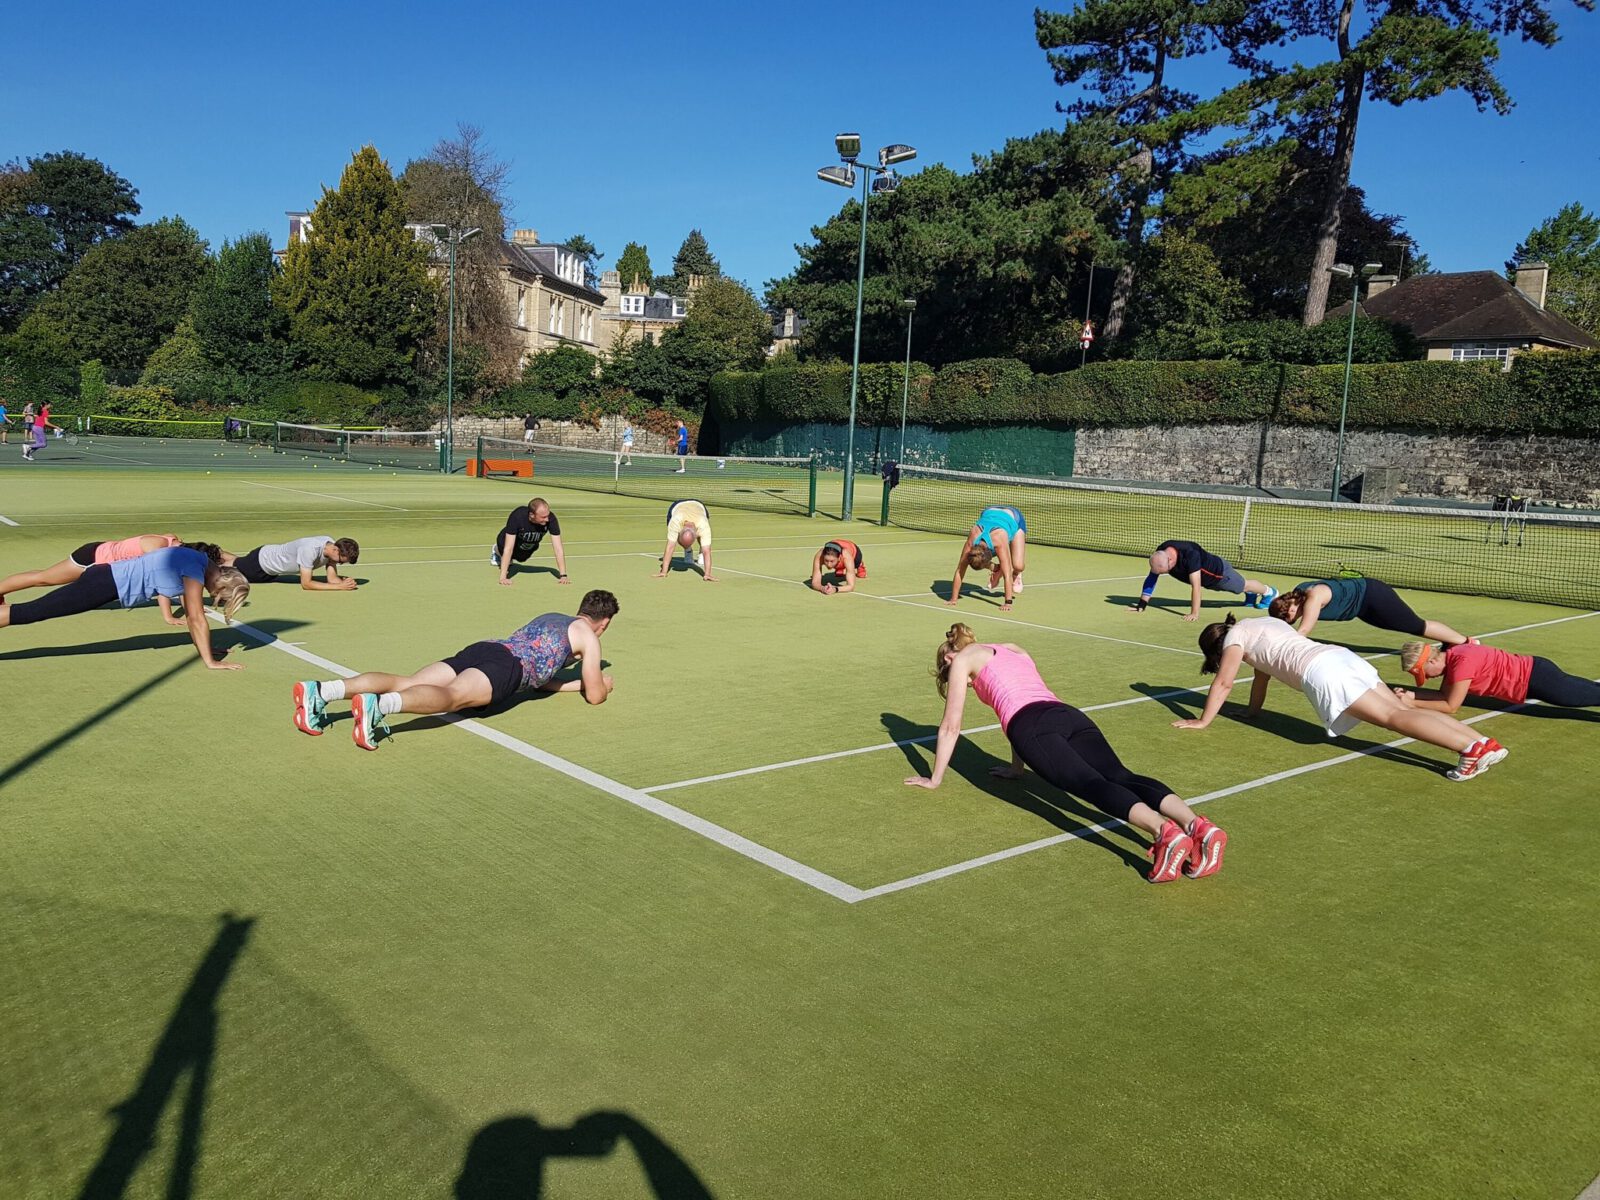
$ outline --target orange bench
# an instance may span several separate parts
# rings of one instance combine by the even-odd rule
[[[493,459],[482,460],[474,458],[467,461],[466,470],[467,476],[476,477],[491,473],[530,478],[534,475],[533,461],[529,460]]]

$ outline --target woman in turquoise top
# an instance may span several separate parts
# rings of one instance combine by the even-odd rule
[[[978,570],[992,567],[989,585],[991,591],[1004,580],[1004,600],[1001,606],[1002,611],[1010,610],[1015,595],[1021,593],[1026,554],[1026,521],[1020,510],[1009,506],[991,506],[984,509],[972,526],[962,548],[952,583],[948,604],[954,605],[960,598],[962,582],[968,567]]]
[[[1449,645],[1465,644],[1469,639],[1443,623],[1422,618],[1400,597],[1392,586],[1375,578],[1359,576],[1303,582],[1273,600],[1269,607],[1269,615],[1297,626],[1302,636],[1309,636],[1319,620],[1336,621],[1358,620],[1378,628],[1415,637],[1423,637]]]

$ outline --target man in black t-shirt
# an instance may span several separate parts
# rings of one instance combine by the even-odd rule
[[[489,561],[500,569],[500,585],[511,585],[511,564],[527,562],[548,533],[555,557],[559,584],[570,583],[566,572],[560,525],[545,499],[536,497],[526,506],[519,506],[509,514],[502,529],[496,537]]]
[[[1247,579],[1227,561],[1192,541],[1169,540],[1162,543],[1150,557],[1150,571],[1141,590],[1140,598],[1130,609],[1140,613],[1147,607],[1160,574],[1169,574],[1188,581],[1191,587],[1191,609],[1183,618],[1191,622],[1200,616],[1202,589],[1245,595],[1245,606],[1265,609],[1278,594],[1277,590],[1254,579]]]

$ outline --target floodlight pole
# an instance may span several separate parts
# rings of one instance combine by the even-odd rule
[[[916,305],[915,299],[906,299],[901,303],[907,313],[907,331],[905,364],[903,378],[902,418],[898,461],[904,462],[909,389],[909,370],[911,359],[912,330]]]
[[[1330,495],[1330,502],[1339,502],[1342,479],[1342,457],[1344,446],[1348,401],[1350,388],[1354,341],[1361,274],[1352,271],[1352,300],[1344,372],[1339,425],[1332,485]]]
[[[447,412],[445,438],[445,453],[441,462],[441,471],[449,475],[453,469],[453,354],[456,254],[457,239],[456,232],[453,228],[450,232],[448,329],[447,336]]]
[[[869,186],[874,170],[867,164],[859,164],[863,167],[862,174],[861,220],[858,253],[858,276],[856,296],[847,450],[841,514],[841,519],[847,521],[853,518],[854,451],[860,359]]]

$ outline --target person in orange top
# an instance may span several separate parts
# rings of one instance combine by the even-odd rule
[[[1393,689],[1405,706],[1454,714],[1470,696],[1491,698],[1513,704],[1535,701],[1558,707],[1600,707],[1600,683],[1564,671],[1547,658],[1517,654],[1477,643],[1441,647],[1429,642],[1413,641],[1402,646],[1401,663],[1421,688],[1427,680],[1442,677],[1440,689],[1429,692],[1397,688]]]
[[[178,546],[184,544],[176,535],[166,534],[160,535],[146,534],[115,541],[90,542],[73,551],[67,559],[42,570],[19,572],[0,580],[0,600],[12,592],[34,588],[63,585],[75,581],[91,566],[128,560],[156,550]]]
[[[855,579],[868,577],[863,553],[857,544],[845,539],[834,539],[824,544],[814,557],[810,587],[824,594],[854,591]],[[823,581],[824,573],[837,575],[841,580],[838,584]]]

